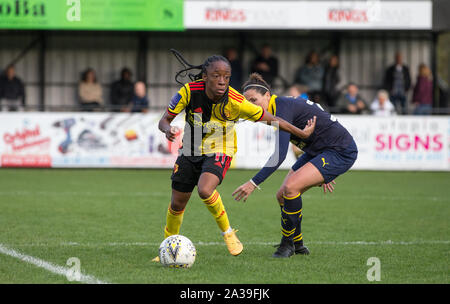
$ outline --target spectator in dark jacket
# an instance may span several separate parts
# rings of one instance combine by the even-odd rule
[[[417,77],[417,81],[413,93],[413,104],[415,105],[414,114],[417,115],[429,115],[432,113],[433,85],[431,72],[427,65],[423,64],[419,64],[419,72]]]
[[[324,69],[320,62],[319,54],[315,51],[311,51],[306,57],[304,65],[297,69],[294,78],[294,83],[305,85],[309,88],[308,94],[311,100],[317,103],[321,103],[323,105],[321,98],[323,82],[324,73]]]
[[[131,70],[128,68],[122,68],[121,75],[120,79],[114,82],[111,87],[111,95],[110,99],[111,105],[111,110],[115,112],[126,111],[128,105],[133,97],[134,91],[134,85],[131,80],[132,74]]]
[[[236,49],[232,47],[229,47],[225,52],[225,57],[229,60],[231,67],[231,77],[229,85],[233,88],[239,91],[241,91],[242,79],[243,72],[242,63],[240,59],[239,58],[238,53]]]
[[[338,101],[337,106],[342,114],[365,114],[369,113],[369,110],[367,104],[363,98],[359,94],[359,89],[356,84],[350,83],[347,87],[347,91],[342,94]]]
[[[274,79],[278,76],[278,72],[279,66],[278,59],[272,54],[272,50],[270,45],[266,44],[262,47],[260,55],[256,57],[252,63],[251,68],[251,73],[255,72],[260,74],[267,83],[272,87]]]
[[[384,79],[384,88],[389,92],[391,99],[395,107],[399,109],[398,113],[407,114],[406,102],[407,98],[407,93],[410,88],[411,84],[410,72],[408,67],[403,64],[403,58],[401,53],[397,52],[395,56],[395,64],[389,67],[386,71]]]
[[[0,77],[0,106],[1,110],[16,111],[20,111],[24,110],[25,104],[25,92],[24,85],[21,79],[16,76],[15,68],[13,65],[9,65],[5,70],[5,74]]]
[[[324,101],[328,106],[328,108],[333,109],[336,105],[336,103],[340,93],[337,87],[340,81],[340,77],[338,69],[339,69],[339,60],[337,56],[333,54],[330,58],[324,72],[322,91],[323,93]]]
[[[138,81],[134,86],[134,94],[129,105],[129,111],[132,112],[140,112],[144,113],[148,112],[149,102],[147,94],[147,91],[145,83],[141,81]]]

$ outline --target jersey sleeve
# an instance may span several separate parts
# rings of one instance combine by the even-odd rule
[[[265,112],[262,107],[256,105],[250,102],[244,98],[241,105],[239,118],[255,122],[261,120],[264,115]]]
[[[252,178],[253,182],[258,185],[265,181],[272,173],[276,171],[286,158],[289,147],[290,135],[288,132],[283,131],[279,131],[278,136],[279,134],[279,142],[275,149],[274,153],[272,155],[261,170]]]
[[[184,85],[172,98],[167,108],[167,111],[169,115],[174,116],[178,115],[180,112],[184,110],[189,103],[190,97],[190,89],[188,85]]]

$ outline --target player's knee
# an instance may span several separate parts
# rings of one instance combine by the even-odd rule
[[[291,197],[295,196],[300,192],[300,188],[299,186],[294,184],[295,183],[287,182],[286,182],[283,188],[283,192],[284,196]]]
[[[284,194],[283,189],[283,188],[279,190],[276,194],[276,198],[279,204],[283,204],[284,203],[283,192]]]
[[[184,210],[188,202],[190,197],[190,193],[183,193],[175,191],[173,191],[170,206],[170,208],[175,211],[180,211]]]
[[[216,188],[212,188],[204,186],[198,186],[198,193],[200,197],[200,198],[205,199],[209,198],[213,193],[215,189]]]
[[[170,208],[175,211],[183,211],[185,208],[187,204],[187,201],[173,200],[172,201],[170,205]]]

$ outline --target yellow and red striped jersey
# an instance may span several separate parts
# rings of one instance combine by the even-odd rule
[[[187,83],[174,95],[167,109],[168,114],[174,116],[178,115],[181,111],[185,110],[186,114],[186,122],[183,139],[183,153],[185,154],[189,152],[193,155],[203,155],[219,153],[232,156],[237,152],[237,143],[235,129],[236,122],[240,119],[255,121],[260,120],[264,114],[264,110],[260,107],[246,100],[245,97],[233,88],[229,87],[226,94],[221,102],[215,103],[206,96],[205,89],[205,83],[202,79],[198,81]]]

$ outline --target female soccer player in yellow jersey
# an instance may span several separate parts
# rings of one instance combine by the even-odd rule
[[[222,56],[217,55],[209,56],[201,66],[193,66],[187,63],[178,52],[172,50],[179,61],[189,66],[177,74],[176,81],[181,72],[186,72],[192,69],[201,69],[200,73],[196,75],[190,74],[192,82],[186,84],[173,96],[167,109],[159,123],[159,130],[164,133],[169,141],[173,141],[179,131],[177,127],[170,125],[174,118],[184,109],[186,114],[183,141],[183,145],[180,149],[172,174],[172,192],[171,201],[168,208],[164,233],[165,238],[179,233],[183,218],[183,213],[195,186],[200,197],[214,218],[221,231],[230,254],[238,255],[243,251],[243,246],[235,234],[236,230],[232,229],[220,195],[215,188],[222,182],[233,156],[237,150],[234,124],[240,119],[255,121],[277,122],[281,129],[301,138],[306,138],[313,132],[315,125],[315,118],[310,120],[309,124],[302,130],[281,119],[276,118],[261,107],[248,102],[239,92],[229,86],[231,71],[230,63]],[[158,262],[158,257],[153,260]]]

